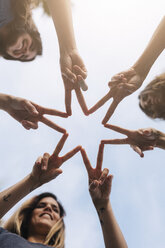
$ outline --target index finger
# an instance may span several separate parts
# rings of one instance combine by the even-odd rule
[[[78,146],[66,154],[62,157],[61,156],[62,163],[63,163],[72,157],[78,152],[81,150],[81,146]]]
[[[85,149],[81,148],[81,152],[82,156],[86,169],[88,173],[89,175],[89,173],[92,168],[91,164],[86,153]]]
[[[70,116],[72,115],[71,104],[71,96],[72,98],[71,91],[73,90],[69,89],[66,89],[65,87],[65,105],[67,114]]]
[[[89,115],[87,106],[83,95],[79,87],[76,87],[75,90],[77,98],[82,110],[85,115]]]
[[[118,132],[122,134],[124,134],[128,136],[129,135],[131,131],[127,129],[122,128],[114,125],[109,124],[105,124],[104,127],[108,128],[114,131]]]
[[[110,106],[102,122],[102,124],[106,124],[110,118],[113,114],[115,110],[119,103],[119,101],[116,101],[114,99]]]
[[[63,128],[59,126],[50,120],[46,118],[43,116],[41,116],[39,120],[41,122],[55,130],[62,133],[66,133],[66,130]]]
[[[99,149],[97,159],[96,169],[101,171],[102,166],[103,158],[104,144],[102,142],[99,146]]]
[[[99,108],[105,104],[105,102],[107,102],[112,96],[112,94],[109,90],[108,94],[107,94],[101,99],[91,108],[90,107],[89,112],[90,114],[94,112]]]
[[[61,151],[65,143],[66,139],[67,139],[69,134],[67,133],[65,133],[60,140],[57,145],[52,155],[53,157],[57,157]]]
[[[62,117],[67,118],[68,116],[68,114],[57,110],[56,109],[52,109],[43,107],[43,112],[42,110],[43,114],[53,115]]]

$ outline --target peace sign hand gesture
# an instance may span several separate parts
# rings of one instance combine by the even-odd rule
[[[97,159],[97,163],[96,168],[93,168],[91,165],[86,153],[84,149],[81,149],[81,152],[86,169],[88,174],[89,182],[89,191],[93,202],[96,207],[104,207],[108,204],[109,200],[109,196],[111,191],[112,180],[113,176],[111,175],[107,175],[109,174],[109,170],[106,168],[105,167],[102,171],[103,153],[104,146],[102,143],[99,147],[99,150]]]
[[[99,108],[105,104],[109,99],[113,98],[113,100],[102,122],[102,124],[106,124],[110,118],[113,114],[119,103],[127,96],[131,94],[138,89],[141,85],[144,79],[141,78],[132,67],[128,70],[115,75],[108,84],[110,88],[109,92],[91,108],[89,111],[90,114],[94,112]]]
[[[65,133],[60,140],[55,149],[55,150],[51,156],[47,153],[44,154],[43,157],[39,157],[35,163],[31,174],[31,178],[35,181],[37,185],[41,186],[41,185],[50,181],[55,178],[62,173],[62,170],[58,168],[60,168],[62,164],[76,154],[81,148],[81,146],[78,146],[63,156],[61,157],[59,157],[59,153],[60,153],[65,143],[68,136],[68,135],[69,134]]]
[[[54,109],[46,108],[36,104],[28,100],[18,97],[9,96],[9,103],[6,108],[5,110],[15,119],[21,123],[24,128],[28,130],[31,129],[37,129],[38,127],[38,122],[41,122],[59,132],[64,133],[67,131],[50,120],[45,117],[44,114],[59,116],[65,118],[69,117],[68,116],[67,114]]]
[[[159,139],[160,133],[159,131],[153,128],[147,128],[136,130],[130,130],[126,129],[116,126],[108,124],[106,124],[105,127],[120,133],[125,135],[128,137],[126,138],[120,139],[102,140],[101,143],[104,144],[130,144],[130,145],[133,149],[136,152],[142,157],[144,157],[144,155],[143,151],[152,150],[153,150],[156,145],[157,147],[157,143]]]

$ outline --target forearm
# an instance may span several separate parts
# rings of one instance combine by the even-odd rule
[[[128,247],[123,235],[117,222],[113,213],[112,208],[110,202],[107,203],[109,204],[99,205],[94,204],[100,220],[101,225],[104,238],[105,246],[107,248],[126,248]]]
[[[28,194],[39,186],[34,180],[31,176],[30,174],[27,176],[22,180],[9,188],[5,190],[0,193],[0,219],[19,201]]]
[[[47,0],[47,3],[53,19],[57,34],[59,43],[60,50],[61,54],[63,52],[67,52],[71,50],[76,49],[76,44],[75,40],[74,33],[72,18],[71,7],[70,0]]]
[[[5,110],[6,111],[9,105],[11,98],[11,96],[9,95],[0,93],[0,109]]]
[[[133,66],[133,67],[137,73],[143,77],[146,77],[150,69],[158,57],[164,49],[165,47],[165,18],[164,16],[162,20],[156,29],[149,43],[143,53],[137,61]]]

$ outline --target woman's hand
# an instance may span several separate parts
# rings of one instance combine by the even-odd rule
[[[65,100],[66,110],[68,115],[71,115],[72,111],[71,110],[71,92],[76,86],[77,83],[81,89],[82,88],[83,90],[87,90],[88,88],[85,82],[85,80],[87,76],[87,71],[83,62],[83,61],[78,52],[76,49],[75,49],[70,52],[66,53],[68,52],[61,53],[60,62],[61,68],[61,72],[64,84],[65,90]]]
[[[86,169],[88,174],[89,184],[89,190],[92,200],[94,204],[97,208],[104,207],[108,204],[109,200],[109,196],[111,191],[112,180],[113,176],[111,175],[109,175],[109,170],[106,168],[105,167],[102,171],[103,153],[104,146],[102,143],[99,147],[99,150],[97,159],[97,163],[96,168],[93,168],[91,165],[86,153],[84,149],[81,149],[81,152]]]
[[[10,96],[10,99],[7,106],[5,110],[15,119],[21,123],[24,128],[28,130],[31,129],[37,129],[38,127],[38,122],[41,122],[54,129],[62,133],[66,132],[67,131],[50,120],[45,117],[44,118],[44,114],[52,115],[61,117],[66,118],[68,117],[68,114],[52,109],[46,108],[36,104],[28,100],[18,97]]]
[[[136,130],[130,130],[126,129],[116,126],[108,124],[106,124],[105,127],[120,133],[125,135],[128,137],[126,138],[121,139],[103,140],[100,142],[103,144],[130,144],[130,145],[133,149],[136,152],[142,157],[144,157],[144,155],[143,151],[152,150],[156,147],[159,140],[160,132],[157,130],[153,128],[147,128]]]
[[[62,164],[76,154],[81,148],[81,146],[78,146],[63,156],[59,158],[59,154],[63,147],[68,136],[67,132],[66,134],[64,134],[59,142],[56,147],[54,152],[51,156],[47,153],[44,153],[43,157],[39,157],[35,163],[31,174],[31,178],[35,184],[40,186],[41,185],[50,181],[55,178],[62,173],[62,170],[58,168],[60,168]]]

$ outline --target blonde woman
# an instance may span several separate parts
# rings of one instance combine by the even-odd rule
[[[50,193],[46,193],[35,197],[24,203],[20,209],[12,216],[4,226],[4,228],[0,228],[0,244],[1,248],[11,248],[15,247],[20,248],[33,248],[49,247],[64,248],[64,224],[63,219],[65,212],[62,206],[54,195]],[[79,146],[75,148],[60,158],[59,154],[69,134],[64,134],[58,144],[54,152],[51,156],[47,153],[37,159],[31,173],[15,185],[0,193],[0,218],[2,218],[18,201],[35,189],[55,178],[62,173],[61,166],[64,162],[76,154],[82,148]]]

